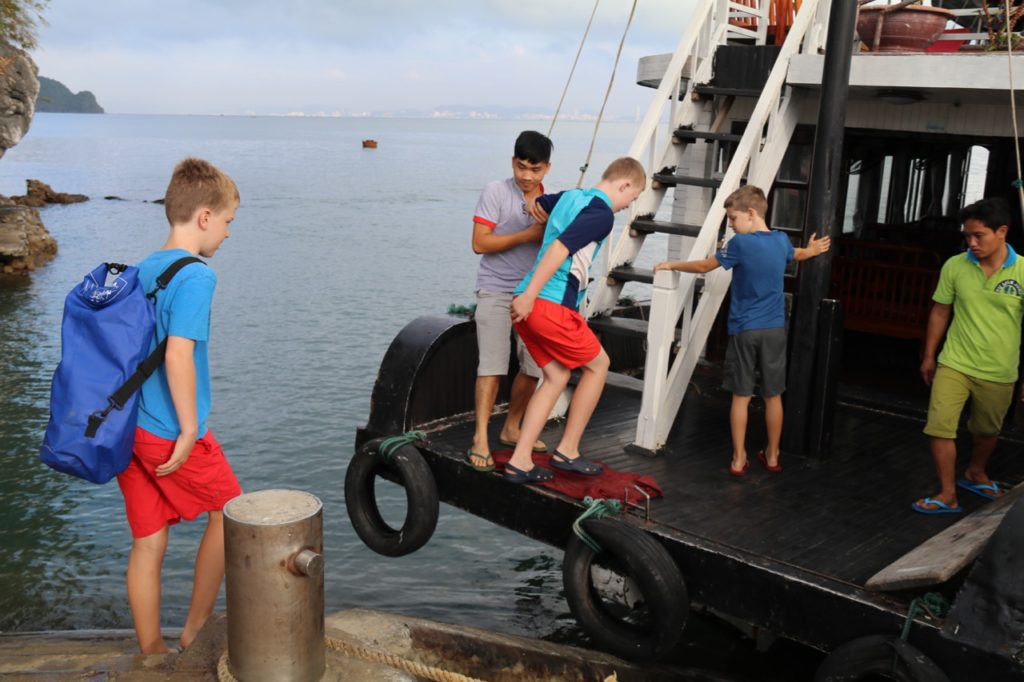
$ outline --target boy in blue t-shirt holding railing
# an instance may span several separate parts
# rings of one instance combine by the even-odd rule
[[[729,341],[726,354],[723,387],[733,394],[730,417],[733,452],[729,472],[734,476],[744,476],[749,466],[745,443],[749,404],[755,388],[757,369],[761,374],[760,389],[764,401],[768,444],[758,452],[758,458],[769,472],[781,473],[779,446],[783,422],[782,394],[785,390],[786,368],[786,323],[783,277],[786,266],[792,260],[803,261],[830,250],[830,239],[810,237],[807,247],[794,249],[786,233],[772,230],[766,224],[767,201],[763,191],[756,186],[745,185],[728,196],[724,204],[730,225],[735,234],[715,255],[697,261],[673,261],[658,263],[653,270],[673,270],[690,273],[707,273],[719,267],[733,270],[728,327]]]

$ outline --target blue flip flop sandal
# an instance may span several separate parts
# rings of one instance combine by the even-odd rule
[[[975,494],[988,500],[994,500],[1006,493],[1005,487],[994,481],[990,484],[983,484],[975,483],[966,479],[959,479],[957,482],[957,487]]]
[[[912,505],[912,509],[919,513],[931,515],[955,513],[962,513],[962,508],[958,506],[956,507],[951,507],[940,501],[935,499],[926,497],[921,500],[915,501]],[[934,505],[935,508],[929,508],[923,505]]]
[[[549,470],[536,465],[528,471],[522,470],[506,462],[503,477],[505,481],[516,484],[526,484],[541,483],[549,481],[554,478],[554,474]]]
[[[574,459],[569,458],[556,449],[552,454],[550,458],[550,465],[554,468],[564,471],[576,473],[591,476],[600,475],[603,471],[603,466],[587,460],[581,455]]]

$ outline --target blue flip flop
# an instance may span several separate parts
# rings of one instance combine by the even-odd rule
[[[516,484],[529,484],[546,482],[554,479],[554,474],[549,470],[536,465],[528,471],[522,470],[507,462],[504,467],[503,479],[508,482]]]
[[[975,483],[966,479],[959,479],[957,482],[957,487],[975,494],[988,500],[995,500],[1006,492],[1005,486],[1001,486],[999,483],[994,481],[990,484],[983,484]]]
[[[919,513],[933,515],[939,514],[962,513],[962,508],[958,506],[956,507],[951,507],[940,501],[935,499],[926,497],[921,500],[915,501],[912,505],[912,509]],[[934,505],[936,508],[929,508],[922,505]]]
[[[603,471],[603,466],[589,461],[581,455],[573,459],[566,456],[556,449],[551,455],[550,460],[550,465],[554,468],[564,471],[576,473],[591,476],[600,475]]]

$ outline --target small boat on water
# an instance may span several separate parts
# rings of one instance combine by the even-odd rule
[[[475,324],[455,317],[419,317],[398,333],[381,364],[368,415],[346,476],[346,503],[357,533],[375,551],[393,557],[413,552],[430,539],[439,500],[566,551],[563,570],[568,607],[596,646],[628,659],[659,658],[679,652],[690,606],[717,615],[759,639],[770,633],[826,653],[816,679],[1024,680],[1024,573],[1012,567],[1024,553],[1024,485],[995,502],[962,498],[963,514],[925,518],[910,511],[910,501],[936,485],[923,429],[928,393],[917,374],[929,307],[942,262],[964,248],[957,212],[978,198],[1000,196],[1017,206],[1019,179],[1013,77],[1024,79],[1024,55],[983,48],[992,38],[992,16],[960,2],[931,1],[952,23],[931,32],[936,49],[908,53],[885,46],[884,32],[864,29],[856,41],[856,3],[703,0],[689,17],[676,53],[642,58],[636,80],[658,90],[627,154],[646,163],[651,177],[589,290],[584,312],[612,360],[612,374],[582,442],[588,455],[619,471],[654,477],[664,495],[651,499],[625,489],[618,516],[588,519],[586,502],[544,487],[508,485],[497,473],[475,473],[463,459],[474,432]],[[730,275],[682,276],[636,266],[647,235],[659,233],[671,259],[704,259],[728,233],[722,199],[746,182],[766,189],[769,224],[801,244],[814,232],[831,235],[834,252],[788,270],[785,289],[791,305],[783,475],[758,470],[738,481],[729,476],[728,396],[719,388],[726,340],[723,309]],[[1024,482],[1022,406],[1005,423],[990,474],[1012,487]],[[380,516],[373,493],[376,476],[405,486],[409,513],[402,528],[391,528]],[[650,302],[625,306],[624,287],[647,286]],[[401,435],[416,442],[395,455],[385,441]],[[762,431],[752,431],[746,446],[756,452]],[[579,527],[598,541],[596,549],[579,536]],[[1013,242],[1022,222],[1018,214],[1009,229]],[[558,439],[555,424],[541,439]]]
[[[377,140],[371,139],[363,139],[362,142],[362,147],[368,149],[375,149],[379,146]]]

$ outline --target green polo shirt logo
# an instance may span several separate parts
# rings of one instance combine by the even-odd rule
[[[996,293],[1012,295],[1018,297],[1022,296],[1022,288],[1019,282],[1013,279],[1007,279],[1000,282],[995,286],[994,290]]]
[[[952,257],[943,266],[933,298],[935,302],[953,305],[953,317],[938,362],[976,378],[1001,383],[1012,383],[1017,380],[1022,318],[1024,317],[1024,261],[1007,243],[1008,254],[1003,266],[987,278],[976,257],[969,252]]]

